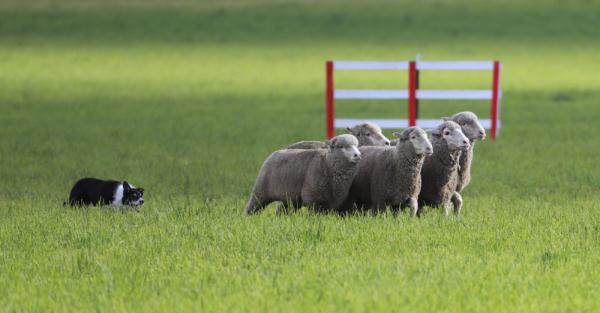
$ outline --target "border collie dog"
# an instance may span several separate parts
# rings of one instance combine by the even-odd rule
[[[109,205],[117,207],[128,206],[136,207],[142,205],[144,201],[143,197],[144,189],[135,187],[131,185],[126,181],[121,182],[110,180],[102,180],[94,178],[82,178],[75,183],[70,193],[69,202],[70,206],[95,205]]]

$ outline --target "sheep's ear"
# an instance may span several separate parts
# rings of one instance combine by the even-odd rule
[[[445,121],[452,121],[452,118],[450,117],[442,117],[442,120]]]
[[[349,127],[346,127],[346,129],[348,133],[356,136],[356,134],[353,128]]]
[[[436,128],[437,129],[433,129],[431,132],[432,137],[440,138],[442,134],[442,131]]]
[[[333,149],[335,145],[335,141],[337,140],[333,139],[330,139],[332,140],[328,140],[325,142],[329,149]]]
[[[408,136],[402,132],[394,132],[393,135],[397,138],[398,138],[399,141],[406,141],[408,138]]]

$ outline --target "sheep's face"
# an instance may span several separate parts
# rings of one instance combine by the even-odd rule
[[[354,136],[346,134],[334,137],[328,142],[329,148],[337,157],[341,157],[347,160],[351,163],[358,163],[361,158],[361,153],[358,149],[358,140]]]
[[[414,131],[410,134],[409,139],[418,155],[433,155],[433,148],[431,143],[428,138],[426,133],[422,130],[418,131]]]
[[[347,127],[348,133],[353,135],[358,138],[359,146],[390,146],[390,139],[386,138],[382,131],[380,127],[374,124],[370,123],[364,123],[362,124],[356,125],[353,127]]]
[[[431,143],[429,140],[425,131],[418,127],[411,127],[406,129],[400,133],[394,133],[394,136],[397,137],[400,142],[404,142],[409,141],[412,145],[417,155],[429,155],[433,154],[433,148]],[[400,145],[398,145],[398,149],[400,149]]]
[[[477,116],[473,112],[465,111],[466,112],[461,112],[454,115],[450,118],[444,118],[444,120],[451,120],[459,124],[464,135],[472,142],[476,140],[484,140],[486,136],[485,130],[479,121]]]
[[[454,122],[450,121],[446,121],[437,128],[432,132],[432,136],[445,140],[450,150],[465,150],[469,149],[470,145],[468,138],[463,134],[459,125]]]
[[[361,154],[357,146],[352,145],[350,146],[341,147],[338,149],[341,149],[344,156],[344,157],[352,163],[358,163],[361,159]]]

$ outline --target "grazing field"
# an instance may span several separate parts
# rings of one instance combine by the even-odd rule
[[[600,43],[597,16],[600,4],[592,1],[450,1],[360,2],[332,1],[282,2],[273,0],[208,2],[166,1],[3,1],[0,8],[0,312],[58,312],[81,311],[116,312],[214,311],[243,312],[596,312],[600,311]],[[463,216],[444,219],[439,211],[430,210],[420,219],[409,219],[408,214],[340,217],[307,212],[278,217],[271,206],[259,216],[246,217],[242,210],[262,161],[270,152],[302,139],[321,139],[324,135],[324,61],[328,59],[395,60],[412,59],[418,52],[425,60],[498,59],[504,62],[501,135],[498,141],[477,143],[472,183],[464,193]],[[84,176],[124,179],[147,190],[146,203],[139,213],[104,208],[74,209],[61,206],[75,180]],[[487,73],[425,73],[422,88],[489,88],[491,81]],[[338,116],[406,117],[406,103],[348,101],[338,105]],[[405,73],[345,73],[339,76],[338,86],[352,88],[395,88],[406,83]],[[430,102],[421,104],[423,118],[441,117],[467,108],[487,117],[489,103]]]

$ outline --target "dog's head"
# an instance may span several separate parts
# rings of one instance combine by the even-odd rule
[[[143,204],[144,202],[143,196],[144,192],[144,188],[138,188],[131,185],[126,181],[124,181],[123,184],[123,197],[122,201],[123,205],[134,206],[139,206]]]

